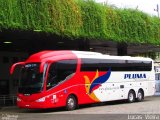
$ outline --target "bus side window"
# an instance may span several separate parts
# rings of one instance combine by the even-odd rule
[[[77,60],[62,60],[55,63],[52,63],[49,69],[47,81],[47,90],[59,84],[64,81],[69,79],[75,74],[77,66]]]
[[[61,82],[65,80],[68,80],[69,79],[74,75],[75,71],[70,71],[72,70],[68,71],[64,70],[63,72],[63,70],[59,72],[58,77],[60,81]]]
[[[57,71],[59,82],[63,82],[62,81],[70,79],[74,74],[76,71],[77,65],[77,61],[75,60],[64,60],[57,62]]]
[[[57,80],[57,73],[56,66],[53,62],[53,65],[52,63],[49,69],[47,81],[47,89],[51,89],[50,88],[55,86],[56,85],[58,81]]]

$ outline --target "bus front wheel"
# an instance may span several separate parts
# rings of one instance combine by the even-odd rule
[[[131,103],[135,101],[135,92],[132,90],[130,90],[128,94],[128,102]]]
[[[77,101],[74,95],[69,95],[67,99],[66,105],[66,109],[70,111],[76,109],[77,105]]]

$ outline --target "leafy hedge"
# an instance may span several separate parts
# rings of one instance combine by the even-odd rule
[[[18,29],[27,30],[42,31],[49,32],[57,34],[62,34],[70,36],[76,36],[79,34],[79,30],[82,25],[81,16],[80,10],[78,5],[72,0],[22,0],[0,0],[0,29]]]
[[[96,3],[92,0],[0,0],[0,30],[6,29],[10,29],[12,30],[16,29],[23,30],[27,30],[39,32],[39,31],[53,33],[59,35],[64,35],[74,39],[75,37],[77,38],[81,37],[91,39],[95,39],[112,40],[118,42],[148,43],[155,44],[160,44],[160,19],[156,17],[152,17],[140,11],[131,9],[120,9],[111,7],[107,5],[103,5]]]

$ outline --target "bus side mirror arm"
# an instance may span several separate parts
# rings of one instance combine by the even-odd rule
[[[24,65],[26,63],[22,62],[17,62],[19,63],[16,63],[11,66],[10,73],[12,75],[14,71],[16,66],[19,65]]]

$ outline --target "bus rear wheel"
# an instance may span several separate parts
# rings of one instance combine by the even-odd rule
[[[76,109],[77,105],[77,101],[74,95],[69,95],[66,102],[66,109],[69,111]]]
[[[132,90],[130,90],[128,94],[128,101],[129,103],[133,103],[135,100],[135,92]]]
[[[139,102],[143,101],[144,97],[143,91],[141,90],[139,90],[137,96],[137,101]]]

